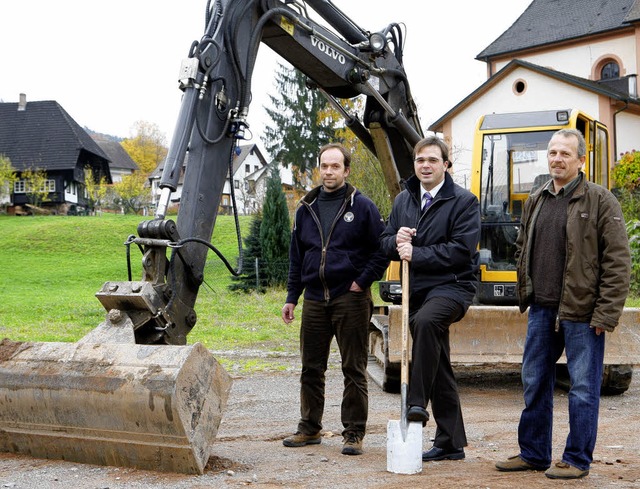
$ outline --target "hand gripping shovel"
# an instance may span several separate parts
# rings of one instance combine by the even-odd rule
[[[402,264],[402,341],[401,364],[401,416],[399,421],[389,419],[387,429],[387,471],[395,473],[408,474],[414,474],[422,471],[422,426],[420,422],[407,422],[407,403],[409,351],[408,353],[409,333],[409,263],[403,259]]]

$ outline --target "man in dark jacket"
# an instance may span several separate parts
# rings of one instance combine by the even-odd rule
[[[549,143],[547,155],[551,180],[526,200],[517,242],[518,297],[522,313],[529,307],[527,333],[523,355],[522,372],[525,407],[521,415],[518,431],[520,454],[495,464],[499,471],[539,470],[551,479],[576,479],[588,475],[596,440],[600,393],[604,361],[605,331],[613,331],[622,313],[629,287],[630,273],[630,251],[621,207],[613,194],[607,189],[588,181],[581,171],[586,159],[586,142],[580,130],[564,129],[555,133]],[[565,350],[571,386],[569,392],[569,432],[561,460],[551,467],[552,451],[553,399],[555,379],[555,365]]]
[[[346,455],[361,455],[368,414],[368,390],[366,369],[368,360],[368,331],[373,305],[370,288],[373,282],[381,278],[389,262],[380,249],[379,238],[385,224],[375,204],[345,181],[350,171],[350,154],[342,145],[333,143],[321,147],[319,154],[319,166],[322,185],[310,191],[302,200],[296,212],[291,242],[287,300],[282,310],[283,321],[288,324],[294,319],[294,308],[304,290],[304,300],[300,336],[302,368],[301,377],[301,416],[296,434],[284,439],[283,444],[289,447],[298,447],[320,443],[324,405],[325,377],[332,339],[335,335],[340,352],[344,377],[344,390],[341,411],[344,442],[342,453]]]
[[[454,183],[446,168],[450,167],[448,146],[437,137],[432,136],[419,141],[414,148],[414,175],[407,180],[405,189],[396,197],[388,224],[382,236],[382,247],[389,258],[410,261],[410,282],[409,323],[413,341],[408,394],[408,420],[426,423],[428,416],[426,409],[429,400],[437,427],[433,447],[422,455],[424,461],[452,459],[459,460],[465,457],[464,448],[467,444],[456,380],[450,362],[449,326],[463,318],[475,295],[477,287],[479,260],[477,249],[480,233],[480,215],[478,199],[474,195]]]

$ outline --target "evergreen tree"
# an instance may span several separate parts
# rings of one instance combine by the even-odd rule
[[[288,256],[291,234],[288,208],[286,198],[284,194],[278,169],[275,165],[271,168],[267,184],[267,188],[263,210],[263,219],[260,228],[260,239],[264,264],[262,268],[267,283],[271,286],[285,285],[288,274]]]
[[[279,63],[275,81],[278,92],[277,96],[269,95],[273,108],[264,108],[274,124],[266,128],[262,139],[266,149],[274,160],[278,161],[286,167],[292,166],[295,186],[300,186],[301,177],[316,166],[316,157],[319,147],[333,140],[335,136],[331,122],[320,116],[329,104],[318,91],[310,89],[306,86],[306,77],[298,70],[286,65]]]
[[[253,290],[262,291],[265,284],[265,279],[260,273],[256,273],[256,259],[259,266],[262,262],[262,247],[260,237],[260,230],[262,222],[262,215],[258,213],[253,216],[250,226],[250,230],[248,236],[244,239],[243,262],[243,271],[241,275],[237,277],[233,277],[234,282],[228,288],[233,291],[242,291],[247,293]]]

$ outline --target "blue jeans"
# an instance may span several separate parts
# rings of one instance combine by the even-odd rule
[[[528,326],[523,356],[522,375],[525,407],[521,415],[518,431],[518,438],[522,459],[540,468],[549,468],[552,458],[553,399],[555,380],[555,365],[565,349],[571,386],[568,394],[569,432],[561,460],[582,470],[588,470],[592,461],[597,434],[600,393],[603,370],[605,334],[597,335],[588,323],[560,321],[559,332],[555,331],[557,309],[532,304],[529,309]]]

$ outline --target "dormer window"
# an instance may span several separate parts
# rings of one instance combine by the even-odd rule
[[[620,77],[620,72],[619,65],[615,62],[607,62],[602,68],[600,74],[600,79],[603,80],[611,79],[615,79]]]

